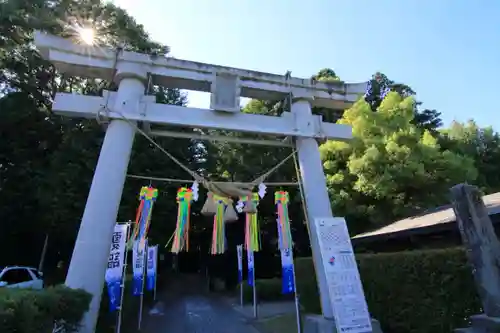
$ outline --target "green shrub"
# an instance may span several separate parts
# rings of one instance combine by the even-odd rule
[[[257,299],[259,301],[281,301],[286,300],[293,299],[293,295],[284,295],[282,292],[282,283],[281,279],[276,278],[272,279],[256,279]],[[253,291],[252,287],[248,285],[247,281],[243,281],[243,287],[244,302],[249,303],[253,302]]]
[[[371,315],[380,321],[385,333],[447,333],[456,328],[469,326],[469,316],[482,312],[473,281],[471,270],[467,263],[463,249],[453,248],[451,249],[417,251],[382,254],[357,255],[358,266]],[[301,304],[307,313],[321,313],[319,297],[312,258],[298,258],[295,264],[298,291]],[[282,300],[280,279],[269,280],[257,280],[258,299],[264,301]],[[251,287],[245,286],[244,291],[245,301],[252,301]]]
[[[0,288],[0,332],[32,333],[51,332],[55,322],[60,321],[64,322],[64,329],[68,332],[72,332],[76,330],[83,315],[88,310],[91,299],[91,296],[83,290],[73,290],[60,285],[42,290],[38,290],[7,288]]]
[[[470,267],[467,265],[464,250],[457,248],[452,249],[417,251],[383,254],[358,255],[357,258],[364,289],[371,315],[380,321],[385,333],[449,333],[455,328],[468,326],[469,316],[481,312],[479,301],[474,285]],[[296,260],[297,283],[302,305],[309,312],[320,313],[319,299],[312,261],[309,257]]]

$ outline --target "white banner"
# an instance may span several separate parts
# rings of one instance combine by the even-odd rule
[[[126,241],[128,228],[129,224],[116,224],[115,227],[111,242],[110,253],[108,259],[108,263],[105,275],[105,279],[107,286],[110,302],[110,310],[115,311],[119,307],[121,294],[121,285],[123,276],[124,260],[126,245]]]
[[[147,290],[153,290],[155,287],[155,282],[157,271],[157,261],[158,249],[158,245],[154,245],[156,246],[152,246],[148,247],[147,262],[147,269],[146,276],[147,274],[146,286]]]
[[[140,249],[140,240],[136,240],[133,245],[133,295],[138,296],[142,294],[143,288],[143,280],[145,271],[144,267],[145,261],[145,249]]]
[[[243,254],[243,245],[237,245],[238,271],[238,282],[242,283],[241,282],[243,278],[243,264],[242,260]]]

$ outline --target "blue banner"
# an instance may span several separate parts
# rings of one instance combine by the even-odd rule
[[[295,293],[294,276],[293,252],[289,249],[281,249],[282,275],[282,293],[284,294]]]
[[[148,219],[151,208],[153,202],[152,199],[145,199],[144,202],[142,211],[139,224],[139,228],[137,240],[144,240],[146,237],[146,233],[148,225]]]
[[[254,255],[253,251],[249,250],[247,250],[247,254],[248,274],[248,279],[247,277],[248,285],[250,286],[254,286],[255,273],[254,268]]]
[[[158,246],[156,244],[155,246],[149,247],[148,248],[147,260],[146,287],[147,290],[150,291],[154,290],[157,271],[156,263],[157,261],[157,250]]]
[[[278,244],[281,255],[282,271],[282,293],[287,294],[295,292],[294,274],[294,270],[293,255],[292,249],[283,247],[283,243],[282,239],[281,230],[278,219],[275,221],[277,222],[278,236],[279,244]]]
[[[133,273],[132,290],[134,296],[138,296],[142,294],[143,290],[144,267],[145,255],[145,250],[140,248],[139,243],[142,241],[138,240],[134,242],[133,251]]]
[[[110,302],[109,306],[112,313],[119,308],[121,299],[121,287],[123,275],[124,261],[124,257],[126,245],[126,241],[128,228],[128,224],[116,224],[112,238],[110,252],[108,259],[108,263],[105,276],[106,283]]]
[[[121,279],[116,279],[111,281],[106,281],[109,300],[109,310],[112,312],[117,311],[120,305],[121,293]]]

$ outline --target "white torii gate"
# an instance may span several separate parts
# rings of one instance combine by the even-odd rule
[[[35,44],[45,58],[53,63],[59,71],[83,77],[114,79],[119,84],[117,92],[106,92],[104,97],[60,93],[56,95],[53,107],[55,113],[72,117],[95,118],[103,107],[109,105],[106,115],[112,120],[108,125],[88,197],[65,284],[73,288],[82,288],[93,295],[90,311],[86,315],[81,331],[85,333],[93,332],[96,324],[112,234],[116,220],[136,130],[122,116],[134,122],[218,129],[295,137],[309,221],[310,237],[324,319],[330,323],[337,322],[337,329],[349,326],[349,333],[371,331],[370,320],[356,264],[351,279],[355,290],[349,306],[343,297],[343,308],[352,307],[349,311],[358,311],[351,321],[334,306],[339,300],[334,290],[339,281],[332,280],[328,265],[333,266],[328,253],[333,248],[320,237],[334,236],[345,241],[344,253],[350,251],[352,259],[352,248],[343,219],[333,219],[317,139],[349,140],[352,135],[350,126],[322,122],[321,116],[311,114],[311,105],[334,109],[345,109],[352,105],[365,91],[367,84],[325,83],[291,77],[137,53],[77,45],[68,40],[36,31]],[[153,83],[172,88],[211,92],[211,109],[205,109],[156,104],[153,96],[144,96],[145,84],[150,76]],[[278,117],[240,113],[239,98],[244,97],[266,100],[279,100],[291,95],[293,99],[292,110]],[[318,230],[326,226],[333,230],[340,225],[340,231],[329,231],[334,235]]]

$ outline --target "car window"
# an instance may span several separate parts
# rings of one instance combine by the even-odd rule
[[[10,285],[24,282],[31,281],[32,277],[26,269],[11,269],[3,273],[1,280],[1,281],[6,282]]]
[[[39,271],[38,271],[34,269],[30,269],[31,273],[33,273],[34,276],[38,279],[42,279],[42,276]]]

